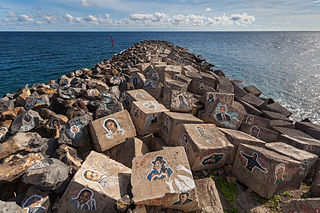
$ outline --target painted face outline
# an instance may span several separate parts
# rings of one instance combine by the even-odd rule
[[[227,93],[224,97],[224,101],[226,104],[231,106],[233,102],[233,99],[231,95],[227,95]]]
[[[170,205],[176,205],[174,206],[180,205],[178,206],[183,205],[184,205],[189,203],[193,201],[188,197],[190,196],[189,192],[181,192],[178,196],[178,201],[175,202]]]
[[[27,212],[33,208],[38,207],[44,210],[45,209],[47,208],[41,206],[42,201],[43,197],[39,195],[33,194],[35,195],[30,196],[24,203],[22,206],[23,209],[27,209],[28,210]]]
[[[107,132],[106,137],[109,139],[114,139],[112,138],[120,133],[122,136],[125,132],[125,130],[121,128],[118,122],[113,118],[108,118],[103,121],[103,127]]]
[[[36,99],[32,96],[30,96],[26,99],[25,108],[27,108],[27,109],[32,107],[37,103]]]
[[[96,208],[96,202],[94,198],[94,192],[89,188],[85,188],[81,189],[76,197],[72,198],[72,203],[74,208],[77,209],[84,209],[84,207],[87,207],[89,211],[90,210],[95,210]]]
[[[83,179],[89,182],[95,183],[99,185],[99,187],[103,190],[105,189],[108,183],[108,178],[106,174],[104,173],[102,173],[92,169],[87,169],[83,171],[82,174]]]
[[[75,138],[75,137],[81,130],[79,126],[77,125],[73,125],[70,127],[70,131],[73,135],[73,138]]]
[[[250,125],[252,125],[255,119],[255,116],[253,115],[248,115],[245,122],[249,124]]]
[[[5,136],[8,131],[9,130],[5,127],[1,127],[0,130],[0,139]]]
[[[173,171],[170,167],[166,166],[168,167],[165,166],[166,162],[164,159],[164,157],[160,155],[158,155],[154,158],[156,159],[150,163],[153,164],[152,169],[149,173],[148,172],[147,178],[149,181],[160,180],[165,178],[169,178],[173,172]]]
[[[96,93],[96,90],[94,89],[89,89],[87,92],[89,97],[95,97]]]
[[[160,107],[156,104],[152,102],[147,102],[143,103],[143,106],[148,109],[153,110],[159,109],[157,108]]]
[[[260,137],[260,133],[261,129],[257,126],[255,125],[251,127],[250,130],[250,135],[255,137],[258,138]]]
[[[284,163],[280,163],[276,166],[275,171],[275,180],[274,184],[280,184],[284,182],[285,166],[285,164]]]
[[[60,120],[57,118],[53,118],[50,123],[50,128],[55,129],[60,129],[61,124],[60,126]]]

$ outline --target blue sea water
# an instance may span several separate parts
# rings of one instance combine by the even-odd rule
[[[320,32],[111,32],[0,32],[0,97],[9,92],[14,92],[26,84],[31,84],[49,81],[69,72],[86,67],[90,68],[97,63],[129,47],[137,42],[145,40],[166,40],[176,45],[188,48],[191,52],[202,56],[210,62],[216,65],[217,69],[221,69],[232,79],[242,80],[244,85],[255,85],[263,92],[264,97],[270,97],[287,107],[295,114],[291,117],[296,120],[309,117],[313,121],[320,124]],[[110,33],[113,35],[115,46],[111,45]]]

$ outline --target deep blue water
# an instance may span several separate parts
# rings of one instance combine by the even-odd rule
[[[135,43],[144,40],[165,40],[177,45],[188,48],[191,52],[201,55],[226,73],[230,78],[242,80],[244,85],[254,84],[263,92],[264,96],[273,98],[294,112],[293,119],[309,118],[320,124],[320,32],[112,32],[115,44],[115,48],[111,46],[110,33],[106,32],[0,32],[0,97],[8,92],[14,92],[27,83],[31,84],[49,81],[69,72],[86,67],[91,67],[104,59],[112,57],[112,55],[129,47]]]

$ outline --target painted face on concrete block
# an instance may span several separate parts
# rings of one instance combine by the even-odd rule
[[[187,192],[183,192],[179,194],[178,198],[179,200],[171,204],[174,205],[184,205],[189,203],[193,201],[189,198],[190,194]]]
[[[280,184],[284,183],[284,178],[285,168],[285,164],[283,163],[281,163],[277,165],[275,169],[275,180],[274,184]]]
[[[250,135],[255,136],[253,137],[259,138],[260,136],[260,131],[261,131],[259,127],[257,126],[252,126],[250,129]]]
[[[147,178],[150,181],[158,180],[170,177],[173,171],[172,170],[170,167],[167,167],[165,166],[166,162],[163,157],[164,156],[156,156],[155,160],[152,162],[153,166],[153,170],[152,171],[148,173]]]
[[[125,132],[125,130],[120,127],[120,126],[116,120],[112,118],[109,118],[105,120],[103,126],[107,131],[106,137],[109,139],[111,139],[115,136],[119,134],[123,135]]]
[[[26,100],[25,108],[27,108],[27,109],[32,107],[36,104],[36,100],[33,96],[29,96]]]
[[[246,120],[246,123],[250,125],[252,125],[254,121],[255,117],[253,115],[249,115]]]
[[[75,198],[72,198],[72,204],[75,209],[86,210],[95,210],[96,208],[96,201],[94,198],[94,193],[91,189],[87,188],[83,188],[78,194]]]
[[[232,96],[228,95],[225,95],[224,100],[226,104],[230,106],[231,104],[232,106],[233,101]]]
[[[53,129],[60,129],[61,124],[60,126],[60,120],[57,118],[53,118],[50,123],[50,128]]]
[[[108,179],[106,175],[107,174],[101,173],[100,172],[90,169],[86,169],[82,174],[84,179],[87,181],[99,184],[100,188],[104,190],[107,185]]]

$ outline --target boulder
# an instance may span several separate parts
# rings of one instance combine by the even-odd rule
[[[132,161],[134,157],[140,156],[145,154],[149,152],[147,145],[141,140],[135,137],[131,138],[127,138],[125,142],[118,145],[112,148],[107,152],[110,157],[116,161],[120,163],[121,163],[129,168],[132,168]]]
[[[125,142],[126,139],[136,136],[135,128],[129,114],[127,110],[124,110],[113,114],[90,122],[90,130],[91,136],[94,146],[97,151],[102,152],[107,150],[121,143]]]
[[[58,140],[59,144],[66,144],[80,149],[81,150],[89,150],[91,149],[90,138],[88,131],[88,125],[91,118],[88,114],[83,115],[85,116],[81,116],[75,117],[68,121],[68,123],[63,128],[61,132],[62,132],[60,137]]]
[[[19,113],[25,111],[23,107],[16,107],[12,109],[8,109],[2,112],[1,115],[1,120],[5,121],[6,120],[14,120]]]
[[[133,121],[137,130],[138,134],[142,135],[146,135],[150,133],[152,133],[159,132],[161,124],[162,116],[162,112],[166,112],[170,110],[167,109],[161,104],[155,101],[137,101],[132,103],[131,111],[130,114]]]
[[[315,168],[318,160],[318,156],[309,152],[299,149],[285,143],[279,142],[274,142],[272,143],[268,143],[264,146],[268,149],[273,151],[291,158],[300,162],[301,162],[305,169],[305,173],[304,178],[306,180],[311,177],[311,178],[314,177],[315,173]]]
[[[133,200],[135,204],[140,205],[168,207],[183,210],[187,212],[191,211],[198,210],[198,199],[192,173],[189,166],[188,160],[183,147],[170,147],[163,150],[146,154],[133,159],[132,175],[131,177]]]
[[[258,88],[253,85],[249,86],[247,86],[242,89],[248,93],[250,93],[258,97],[263,93],[258,89]]]
[[[23,133],[25,132],[22,132],[18,133],[12,137],[7,141],[3,143],[2,144],[2,149],[0,149],[0,159],[2,159],[8,156],[16,153],[23,150],[27,152],[43,152],[45,155],[49,145],[48,143],[48,139],[42,138],[41,137],[38,133],[29,132]]]
[[[299,130],[304,132],[314,138],[320,140],[320,125],[317,125],[311,122],[296,122],[295,124],[295,128]]]
[[[237,153],[233,166],[233,175],[241,182],[248,186],[252,190],[264,198],[270,198],[274,195],[291,189],[299,189],[305,170],[301,162],[294,160],[293,159],[277,153],[263,148],[244,144],[240,144]]]
[[[266,142],[273,142],[278,140],[278,136],[279,136],[278,132],[268,129],[269,128],[260,127],[256,125],[250,125],[246,123],[242,123],[240,130],[248,134]]]
[[[123,196],[127,194],[130,182],[131,169],[130,169],[102,154],[92,151],[91,152],[73,178],[67,189],[64,193],[57,207],[57,212],[73,213],[83,210],[95,210],[95,212],[106,213],[104,212],[112,213],[116,213],[115,202]]]
[[[295,127],[295,125],[291,122],[286,121],[282,120],[271,120],[270,123],[270,128],[273,129],[273,127],[278,127],[276,126],[281,127],[294,129]]]
[[[94,119],[98,119],[121,111],[124,109],[123,105],[115,96],[110,93],[101,94],[103,95],[103,96],[101,101],[96,101],[97,108],[94,112]]]
[[[27,190],[29,191],[25,192],[24,196],[20,205],[23,209],[23,212],[26,213],[33,213],[31,212],[38,213],[46,213],[49,211],[50,201],[48,194],[48,192],[42,191],[35,187],[36,186],[32,186]]]
[[[199,202],[201,207],[201,212],[204,213],[224,213],[223,209],[218,192],[214,181],[210,178],[206,178],[202,179],[199,179],[195,180],[195,184],[197,189],[197,193],[199,198]]]
[[[2,201],[0,199],[0,212],[3,213],[23,213],[23,211],[21,207],[19,206],[14,202],[10,202]]]
[[[267,106],[262,107],[266,110],[279,113],[287,117],[291,116],[292,114],[293,113],[289,111],[289,110],[278,103],[276,102],[273,103],[265,105]]]
[[[316,175],[314,179],[310,188],[310,192],[311,192],[313,196],[317,196],[320,197],[320,170],[319,170]]]
[[[240,99],[248,94],[248,93],[241,88],[235,84],[234,87],[234,92],[235,100],[239,101],[239,99]]]
[[[234,86],[228,78],[224,76],[220,76],[217,80],[218,82],[217,87],[217,91],[227,93],[234,93]]]
[[[29,131],[33,129],[39,125],[43,120],[37,111],[29,110],[27,111],[22,113],[15,118],[11,126],[11,134],[14,134],[18,132],[18,131],[25,132]]]
[[[320,211],[320,198],[309,198],[307,199],[295,199],[288,201],[284,202],[282,208],[284,213],[293,213],[297,212],[306,213],[312,212],[316,213]]]
[[[11,182],[15,180],[24,174],[25,171],[35,163],[45,158],[42,154],[34,153],[30,153],[30,154],[23,156],[18,154],[16,155],[12,155],[4,159],[2,163],[0,165],[0,182],[2,181],[6,181]]]
[[[47,158],[33,164],[32,166],[28,168],[25,174],[24,174],[22,178],[24,183],[28,183],[36,186],[42,189],[49,190],[54,190],[60,187],[64,182],[68,180],[69,176],[69,170],[68,166],[67,166],[59,160],[54,158]]]
[[[124,91],[122,95],[122,100],[124,108],[130,111],[132,102],[137,101],[156,101],[156,99],[147,92],[145,90],[141,89],[136,89],[138,90],[132,90]]]
[[[160,135],[163,140],[169,145],[180,145],[182,144],[177,144],[177,140],[179,137],[179,127],[178,129],[179,124],[196,123],[203,123],[203,121],[196,117],[191,114],[174,112],[164,112],[162,115],[162,124],[160,130]]]
[[[320,141],[316,139],[315,139],[301,131],[294,129],[279,127],[274,127],[275,130],[281,133],[279,137],[279,141],[284,142],[297,148],[308,151],[317,155],[320,156]]]
[[[226,138],[234,145],[234,150],[233,148],[232,153],[228,161],[228,163],[233,164],[234,160],[236,156],[236,153],[240,144],[246,144],[254,146],[263,147],[264,147],[266,143],[263,141],[250,135],[240,131],[229,129],[223,128],[219,128],[220,131],[225,134]]]
[[[217,168],[223,166],[230,156],[234,147],[227,139],[223,133],[213,124],[182,124],[178,139],[174,141],[176,146],[183,146],[185,149],[187,154],[191,169],[195,171],[211,168]]]
[[[270,126],[271,121],[268,119],[254,115],[250,114],[247,114],[244,120],[244,124],[245,123],[249,125],[254,125],[256,126],[265,128],[269,128]]]
[[[35,96],[32,95],[28,97],[27,98],[24,106],[26,110],[32,109],[36,111],[40,110],[42,108],[47,108],[50,104],[49,99],[47,95]]]

